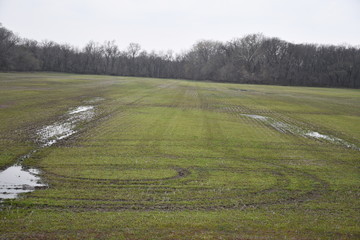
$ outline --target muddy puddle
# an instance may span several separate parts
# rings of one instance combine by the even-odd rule
[[[309,130],[308,129],[304,129],[297,126],[282,122],[269,117],[258,115],[245,114],[241,114],[241,115],[261,121],[277,130],[278,131],[284,133],[290,133],[294,135],[300,136],[308,138],[312,138],[320,140],[324,140],[331,143],[344,146],[345,147],[354,149],[360,151],[360,148],[353,144],[349,143],[342,139],[329,135],[322,134],[318,132]]]
[[[77,132],[76,128],[77,128],[79,124],[90,120],[95,116],[94,106],[90,105],[83,105],[85,106],[80,106],[70,109],[65,115],[60,118],[60,120],[36,130],[36,140],[39,144],[38,148],[33,150],[26,154],[18,158],[16,164],[0,172],[0,200],[17,198],[19,194],[33,191],[39,188],[45,188],[48,186],[40,179],[40,172],[38,169],[30,168],[25,168],[21,163],[27,158],[29,158],[40,149],[51,146],[61,140],[69,137]],[[93,99],[88,101],[99,101],[99,99]]]
[[[42,147],[50,146],[56,143],[60,140],[64,139],[76,133],[76,129],[77,125],[81,122],[87,121],[92,119],[94,115],[94,106],[80,106],[76,108],[71,110],[65,115],[63,120],[54,123],[50,125],[45,126],[37,131],[37,136],[38,140],[41,144]]]
[[[19,193],[24,193],[33,191],[38,188],[43,188],[47,185],[43,183],[39,175],[40,174],[39,170],[35,169],[26,169],[20,165],[15,165],[8,168],[0,173],[0,199],[12,199],[17,198]]]

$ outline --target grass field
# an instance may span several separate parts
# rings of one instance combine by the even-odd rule
[[[206,239],[360,239],[360,150],[360,90],[227,84],[158,79],[46,73],[0,73],[0,167],[4,169],[16,162],[19,157],[35,149],[39,150],[21,164],[41,169],[41,178],[48,184],[48,188],[21,195],[18,199],[4,201],[0,214],[0,239]],[[48,147],[40,147],[36,133],[43,127],[58,121],[70,110],[92,103],[95,117],[76,126],[76,133]]]

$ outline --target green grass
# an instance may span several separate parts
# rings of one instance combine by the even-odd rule
[[[280,132],[264,122],[242,115],[247,114],[266,116],[287,124],[337,137],[360,147],[360,90],[207,83],[177,80],[46,73],[0,73],[0,167],[4,168],[14,162],[16,158],[36,147],[36,130],[55,121],[70,109],[79,106],[96,97],[105,99],[95,104],[96,118],[78,128],[78,133],[51,147],[41,149],[23,164],[42,169],[42,177],[49,184],[49,188],[22,195],[19,199],[5,201],[0,214],[0,238],[9,239],[33,238],[38,239],[273,239],[360,239],[359,213],[360,181],[359,167],[360,151],[326,141]]]

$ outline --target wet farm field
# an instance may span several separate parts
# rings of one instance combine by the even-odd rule
[[[0,239],[360,239],[360,90],[209,83],[180,80],[46,73],[0,73]]]

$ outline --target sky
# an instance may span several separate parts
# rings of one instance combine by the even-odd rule
[[[360,0],[0,0],[0,24],[22,37],[40,41],[45,40],[52,40],[59,43],[66,43],[82,48],[91,40],[102,43],[106,40],[114,40],[121,49],[125,49],[131,42],[139,43],[143,49],[149,51],[172,50],[179,52],[189,49],[193,44],[200,40],[216,40],[225,42],[251,33],[261,33],[269,37],[276,37],[294,43],[347,44],[360,46]]]

